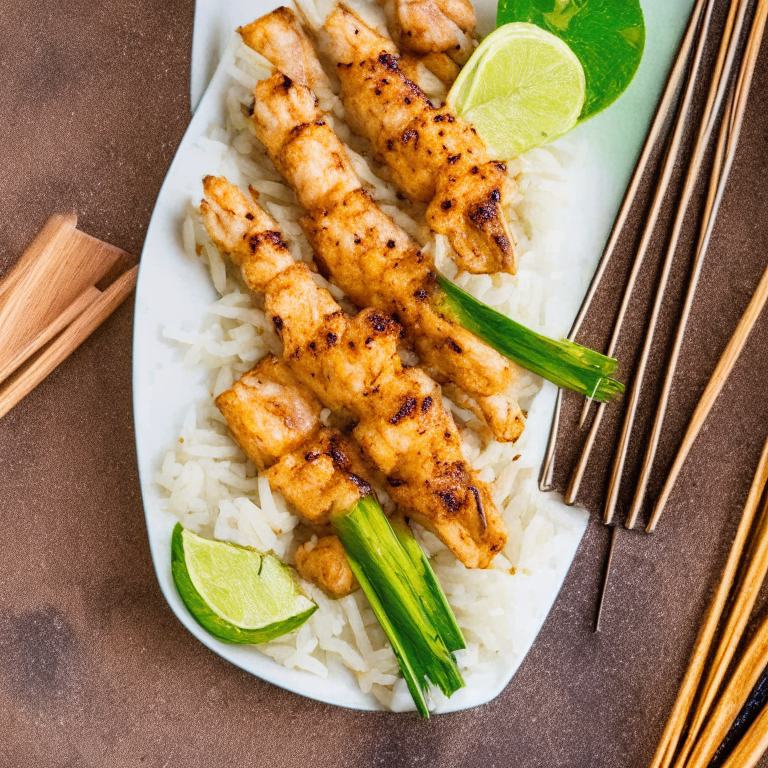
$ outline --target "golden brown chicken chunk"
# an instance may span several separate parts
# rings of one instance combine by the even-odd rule
[[[301,576],[319,587],[327,596],[336,599],[349,595],[358,589],[359,585],[350,566],[341,542],[335,534],[319,538],[314,544],[308,542],[300,546],[295,555],[295,561],[296,567]]]
[[[399,66],[399,53],[393,42],[380,35],[343,5],[339,5],[329,16],[324,27],[331,57],[336,62],[347,121],[353,130],[370,140],[377,157],[391,168],[393,180],[404,194],[414,200],[429,203],[427,219],[432,230],[447,236],[456,253],[456,264],[472,273],[516,272],[514,245],[503,208],[514,193],[514,184],[507,174],[505,164],[489,159],[485,146],[472,127],[445,108],[435,109],[415,83],[404,75]]]
[[[423,55],[434,54],[444,54],[459,63],[464,63],[473,51],[472,40],[476,22],[474,8],[469,0],[379,0],[385,11],[389,31],[397,45],[401,50]]]
[[[442,382],[451,381],[471,399],[472,407],[483,415],[497,440],[514,442],[524,429],[524,418],[516,401],[507,393],[520,370],[481,340],[436,312],[429,300],[434,287],[431,260],[421,252],[411,238],[387,216],[361,187],[344,148],[317,107],[311,91],[279,73],[256,85],[253,119],[257,135],[265,145],[272,160],[295,191],[299,202],[309,213],[301,222],[323,272],[333,278],[357,306],[373,306],[398,318],[425,366]]]
[[[282,456],[304,444],[321,426],[320,417],[321,403],[303,387],[283,361],[273,355],[267,355],[250,371],[243,376],[228,390],[216,397],[216,404],[227,420],[232,435],[260,471],[269,467]]]
[[[245,43],[272,62],[277,55],[283,59],[285,66],[282,71],[294,80],[308,86],[314,90],[331,88],[329,82],[316,56],[310,41],[292,10],[283,6],[272,12],[237,30]]]
[[[435,532],[467,567],[486,567],[506,543],[507,529],[492,499],[490,488],[476,477],[463,458],[459,433],[449,412],[443,407],[439,386],[418,368],[404,368],[396,350],[399,326],[378,310],[363,311],[354,318],[347,317],[328,292],[317,286],[306,266],[296,263],[276,275],[265,288],[265,309],[283,340],[285,360],[299,380],[327,407],[348,412],[359,421],[353,433],[367,458],[387,477],[391,495],[402,511]],[[248,221],[257,220],[256,205],[225,180],[208,178],[203,182],[209,211],[217,220],[220,241],[231,241],[221,233],[241,231],[243,225],[232,220],[245,216]],[[258,260],[265,241],[247,233],[249,260]],[[311,474],[315,458],[304,454],[302,468]],[[274,243],[270,240],[266,250],[269,260]],[[268,231],[274,231],[274,223],[267,222]],[[240,268],[248,275],[246,262]]]

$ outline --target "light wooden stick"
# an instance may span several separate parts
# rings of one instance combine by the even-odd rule
[[[735,578],[745,547],[768,477],[768,439],[764,446],[734,540],[715,595],[707,609],[700,629],[678,694],[650,768],[667,768],[671,763],[695,696],[709,651]]]
[[[671,140],[665,156],[644,231],[637,251],[614,326],[606,355],[610,357],[614,356],[621,332],[624,320],[628,312],[631,296],[651,241],[676,164],[683,140],[687,118],[693,101],[696,83],[705,47],[714,5],[713,0],[707,0],[696,49],[681,105],[677,117]],[[565,504],[574,504],[605,412],[606,403],[599,403],[597,410],[579,460],[570,480],[565,496]],[[580,421],[583,425],[591,401],[587,400],[583,409]]]
[[[83,293],[52,322],[27,344],[6,360],[0,366],[0,384],[35,353],[63,330],[89,306],[101,296],[102,292],[92,286]]]
[[[0,303],[0,371],[4,372],[0,380],[11,370],[11,361],[17,359],[42,331],[50,325],[80,296],[104,277],[120,259],[129,258],[122,250],[79,231],[74,226],[75,219],[71,216],[57,216],[46,226],[21,259],[21,266],[13,271],[5,283]]]
[[[610,477],[604,513],[604,522],[611,523],[618,500],[625,463],[648,364],[653,346],[658,320],[662,311],[666,291],[691,200],[703,165],[711,137],[722,102],[729,88],[732,68],[735,62],[743,22],[750,0],[732,0],[715,68],[713,72],[707,99],[674,221],[662,268],[639,362],[635,371]],[[629,528],[635,524],[631,513]],[[728,122],[727,114],[723,119]]]
[[[764,274],[748,307],[720,360],[695,410],[647,527],[648,533],[654,530],[670,496],[683,465],[714,403],[730,373],[768,297],[768,269]],[[740,132],[749,93],[749,87],[756,64],[768,14],[768,0],[759,0],[756,10],[736,90],[736,98],[732,132],[737,136]],[[730,148],[723,173],[726,177],[735,155],[735,141]]]
[[[13,377],[0,392],[0,419],[22,399],[79,346],[122,302],[135,287],[138,273],[138,265],[125,273],[112,284],[43,351],[39,356],[18,372]]]
[[[707,768],[733,723],[746,702],[768,663],[768,618],[761,625],[748,647],[737,668],[722,693],[717,704],[693,749],[686,768]]]
[[[51,242],[55,242],[59,238],[67,236],[68,231],[76,227],[77,217],[74,213],[71,214],[54,214],[49,219],[22,256],[16,263],[11,272],[0,284],[0,306],[2,306],[4,295],[12,289],[43,253],[47,251]]]
[[[741,582],[707,674],[700,688],[697,704],[690,722],[687,736],[675,766],[681,768],[685,765],[685,759],[689,754],[702,727],[743,635],[759,591],[768,571],[768,502],[762,512],[757,534],[750,553],[749,564]]]
[[[764,708],[750,728],[721,768],[754,768],[768,748],[768,708]]]
[[[667,367],[661,394],[632,503],[625,524],[628,529],[633,528],[643,505],[660,438],[676,370],[696,292],[714,223],[722,196],[721,190],[724,184],[723,170],[732,124],[732,111],[734,104],[734,91],[732,90],[727,103],[720,128],[705,206],[702,219],[693,268],[684,304]]]
[[[665,89],[657,108],[653,122],[623,201],[617,218],[595,274],[567,339],[574,341],[587,314],[620,238],[639,189],[652,154],[673,106],[676,94],[683,77],[691,50],[696,37],[696,31],[704,6],[705,0],[697,0]],[[563,391],[559,388],[546,453],[539,480],[540,491],[550,491],[554,469],[554,458],[562,404]]]

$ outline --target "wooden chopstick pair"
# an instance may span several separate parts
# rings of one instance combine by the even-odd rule
[[[716,592],[706,612],[677,697],[650,768],[707,768],[768,663],[768,620],[763,621],[730,677],[725,680],[741,642],[758,594],[768,572],[768,500],[764,496],[768,474],[768,441],[766,441],[740,522]],[[760,714],[724,765],[734,768],[754,765],[768,746],[768,716],[765,711]],[[724,620],[723,615],[730,596],[730,608]],[[762,513],[755,522],[762,498]],[[680,741],[685,732],[685,738],[679,750]],[[718,627],[722,624],[717,643]]]
[[[5,280],[0,283],[0,419],[67,357],[112,313],[135,287],[138,269],[133,258],[123,250],[76,230],[76,215],[54,215],[48,221]]]

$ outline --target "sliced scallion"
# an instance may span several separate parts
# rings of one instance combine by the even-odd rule
[[[432,297],[433,307],[444,316],[473,333],[507,358],[561,387],[567,388],[599,401],[609,401],[624,392],[624,384],[610,377],[616,368],[616,360],[567,340],[558,341],[539,334],[514,321],[476,299],[439,273],[436,277],[437,288]]]
[[[389,639],[417,708],[424,718],[429,716],[426,696],[430,682],[448,696],[465,685],[449,645],[456,645],[456,637],[448,628],[451,622],[442,614],[450,609],[441,591],[435,593],[436,580],[427,561],[425,570],[416,564],[385,516],[374,496],[367,496],[358,500],[350,510],[331,521],[341,540],[351,567]],[[441,606],[436,615],[429,606]],[[446,643],[443,632],[450,638]]]

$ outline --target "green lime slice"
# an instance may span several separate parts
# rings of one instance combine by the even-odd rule
[[[642,58],[645,40],[645,23],[639,0],[498,0],[497,25],[503,25],[512,22],[527,22],[532,23],[556,35],[565,41],[579,58],[584,68],[586,80],[586,97],[580,120],[584,120],[603,110],[620,96],[633,79]]]
[[[318,607],[302,593],[289,568],[273,555],[260,553],[250,548],[203,538],[177,524],[172,534],[172,574],[178,591],[187,608],[200,625],[219,640],[229,643],[252,644],[265,642],[299,628]]]
[[[551,141],[574,127],[582,110],[585,96],[585,75],[578,58],[561,39],[533,24],[515,23],[498,28],[482,42],[461,72],[448,95],[448,106],[473,125],[496,159],[512,159],[527,150]]]

